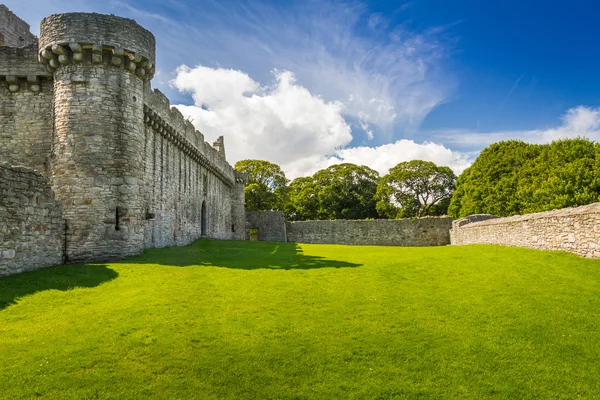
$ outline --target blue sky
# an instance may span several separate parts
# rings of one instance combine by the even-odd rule
[[[113,0],[105,1],[82,0],[6,1],[6,5],[32,25],[35,34],[42,17],[58,12],[95,11],[133,18],[157,36],[157,74],[152,83],[169,96],[209,139],[224,133],[230,161],[245,158],[265,158],[281,164],[290,176],[299,176],[341,161],[366,164],[383,173],[398,162],[416,158],[427,159],[463,171],[482,148],[493,141],[514,138],[538,142],[579,135],[597,140],[600,136],[598,50],[600,2],[575,0],[567,2],[527,1],[426,0],[406,1],[263,1]]]

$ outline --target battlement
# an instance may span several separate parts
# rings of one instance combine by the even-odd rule
[[[156,89],[145,94],[144,117],[144,121],[147,125],[165,138],[173,143],[183,152],[204,167],[212,172],[229,187],[234,186],[234,180],[233,169],[226,161],[223,154],[204,140],[204,135],[196,129],[189,120],[185,119],[179,110],[175,107],[171,107],[169,101],[163,93]]]
[[[47,65],[48,71],[53,72],[63,65],[88,61],[94,64],[109,64],[116,67],[123,67],[127,70],[146,80],[151,80],[155,72],[155,39],[153,34],[139,25],[133,20],[112,15],[106,15],[94,13],[69,13],[52,15],[42,20],[40,30],[40,39],[38,47],[40,63]]]
[[[0,3],[0,46],[15,47],[24,47],[32,44],[36,41],[36,37],[30,32],[30,26],[28,24],[13,13],[4,5]]]

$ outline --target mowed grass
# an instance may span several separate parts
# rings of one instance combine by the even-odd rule
[[[562,253],[490,246],[410,248],[308,245],[202,240],[186,247],[150,250],[140,256],[104,265],[62,266],[0,279],[0,399],[269,399],[540,398],[600,398],[600,262]]]

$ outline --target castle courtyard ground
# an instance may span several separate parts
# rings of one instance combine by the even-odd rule
[[[61,266],[0,278],[0,399],[301,399],[508,398],[598,398],[600,385],[600,262],[564,253],[495,246],[379,247],[201,240],[185,247],[146,250],[145,254],[114,263]]]

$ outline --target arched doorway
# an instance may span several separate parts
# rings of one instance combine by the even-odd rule
[[[203,201],[201,211],[201,236],[204,237],[207,235],[207,220],[206,203],[207,202]]]

